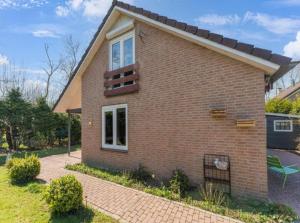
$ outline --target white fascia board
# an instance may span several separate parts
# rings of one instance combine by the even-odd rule
[[[223,45],[217,43],[202,37],[197,36],[193,34],[189,33],[173,27],[154,20],[144,16],[127,10],[116,6],[115,8],[119,11],[124,14],[135,18],[148,24],[156,27],[166,31],[187,40],[222,54],[246,63],[263,70],[269,74],[274,74],[280,67],[280,65],[271,62],[255,56],[245,53]]]
[[[106,38],[109,40],[114,38],[134,28],[134,20],[132,20],[127,22],[121,26],[116,28],[117,29],[114,29],[106,34]]]

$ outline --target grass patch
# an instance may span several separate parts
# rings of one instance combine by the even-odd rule
[[[24,158],[26,154],[31,155],[33,154],[41,158],[48,156],[53,155],[63,154],[68,152],[68,148],[66,147],[52,147],[54,148],[49,148],[45,149],[30,151],[24,151],[18,152],[13,154],[13,157]],[[7,154],[0,154],[0,166],[5,164]],[[76,151],[80,149],[80,146],[78,145],[71,147],[71,151]]]
[[[183,202],[212,212],[234,218],[249,223],[259,223],[294,222],[298,217],[292,209],[286,206],[268,202],[246,198],[242,199],[234,199],[226,196],[226,201],[221,205],[217,205],[212,202],[201,199],[199,191],[195,189],[189,192],[184,198],[180,199],[179,195],[172,192],[170,188],[162,183],[155,186],[146,182],[135,180],[137,179],[132,179],[131,174],[127,172],[123,172],[113,171],[90,167],[84,164],[77,164],[73,165],[67,165],[65,169],[76,171],[119,184],[146,192],[157,196],[164,197],[169,199]]]
[[[11,185],[8,176],[7,169],[4,167],[0,167],[0,222],[11,223],[20,223],[18,222],[27,223],[49,223],[71,223],[113,223],[118,222],[105,215],[90,208],[81,209],[81,210],[75,213],[65,216],[57,216],[51,215],[50,211],[46,203],[43,198],[43,194],[46,186],[41,182],[37,181],[25,185],[19,186]]]

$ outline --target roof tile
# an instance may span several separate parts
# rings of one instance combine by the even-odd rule
[[[193,34],[197,34],[196,33],[198,29],[198,27],[189,25],[187,25],[186,30],[188,32]]]
[[[283,64],[287,64],[292,60],[290,58],[276,54],[272,54],[272,52],[268,50],[259,48],[254,48],[253,45],[240,42],[234,39],[224,37],[221,35],[215,33],[211,33],[207,30],[197,28],[199,27],[189,25],[185,23],[176,21],[176,20],[168,18],[141,8],[138,8],[134,6],[129,6],[128,4],[118,1],[114,0],[112,4],[145,16],[154,20],[185,31],[221,44],[228,47],[235,49],[254,56],[262,58],[266,60],[270,60],[272,62],[280,65]]]
[[[176,23],[177,21],[173,19],[167,19],[166,24],[171,26],[174,27],[176,26]]]
[[[165,24],[168,18],[165,16],[158,16],[157,21],[158,21]]]
[[[252,54],[255,56],[268,60],[270,59],[271,55],[272,52],[269,50],[264,49],[260,48],[254,48]]]
[[[292,58],[287,57],[277,54],[272,54],[272,56],[270,60],[272,62],[280,65],[285,64],[286,64],[290,63],[291,59]]]
[[[238,41],[234,39],[224,37],[222,41],[222,44],[226,46],[231,48],[235,48],[237,44]]]
[[[209,33],[209,35],[208,39],[209,39],[215,42],[220,43],[221,43],[221,42],[223,38],[223,36],[215,33]]]
[[[198,28],[196,35],[204,38],[208,38],[209,34],[209,31],[208,30],[200,29]]]
[[[176,24],[176,28],[181,29],[181,30],[185,31],[187,24],[182,22],[177,22]]]
[[[235,49],[236,49],[245,53],[251,54],[252,51],[254,47],[253,45],[240,42],[238,42],[238,43]]]

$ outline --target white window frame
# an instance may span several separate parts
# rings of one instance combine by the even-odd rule
[[[133,65],[135,62],[135,31],[133,30],[118,37],[111,40],[109,44],[109,68],[112,72],[112,47],[114,43],[120,42],[120,68],[124,67],[124,41],[130,38],[132,38],[133,44]]]
[[[274,132],[293,132],[293,121],[291,120],[274,120],[273,124],[274,128]],[[281,130],[276,128],[276,124],[279,122],[284,122],[289,123],[290,127],[290,130]]]
[[[102,148],[114,149],[118,150],[122,150],[127,151],[128,149],[128,108],[127,104],[120,104],[118,105],[103,106],[102,109]],[[125,108],[126,116],[125,115],[126,121],[126,144],[125,146],[119,145],[117,145],[117,119],[116,110],[119,108]],[[106,133],[105,128],[105,112],[107,112],[110,111],[113,113],[113,144],[106,144],[105,141],[105,137]]]

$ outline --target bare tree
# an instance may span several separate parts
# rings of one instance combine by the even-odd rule
[[[291,86],[295,86],[296,83],[299,82],[300,71],[299,66],[297,66],[288,72],[289,76],[290,84]]]
[[[25,88],[25,76],[22,72],[17,70],[16,66],[13,64],[8,64],[10,65],[5,65],[1,67],[0,80],[0,98],[6,96],[7,93],[12,89],[20,89],[21,92],[23,92]]]
[[[61,70],[65,75],[66,80],[68,81],[71,77],[72,76],[78,62],[79,52],[80,48],[80,44],[78,41],[74,40],[72,35],[70,35],[66,37],[64,41],[64,49],[65,51],[63,55],[63,61],[61,65]]]
[[[60,58],[56,63],[51,57],[49,51],[49,45],[45,43],[44,46],[45,53],[46,55],[46,59],[45,66],[43,69],[45,73],[47,76],[46,82],[45,93],[44,97],[47,99],[48,99],[50,86],[51,82],[52,79],[55,73],[60,69],[62,62],[62,61]]]

